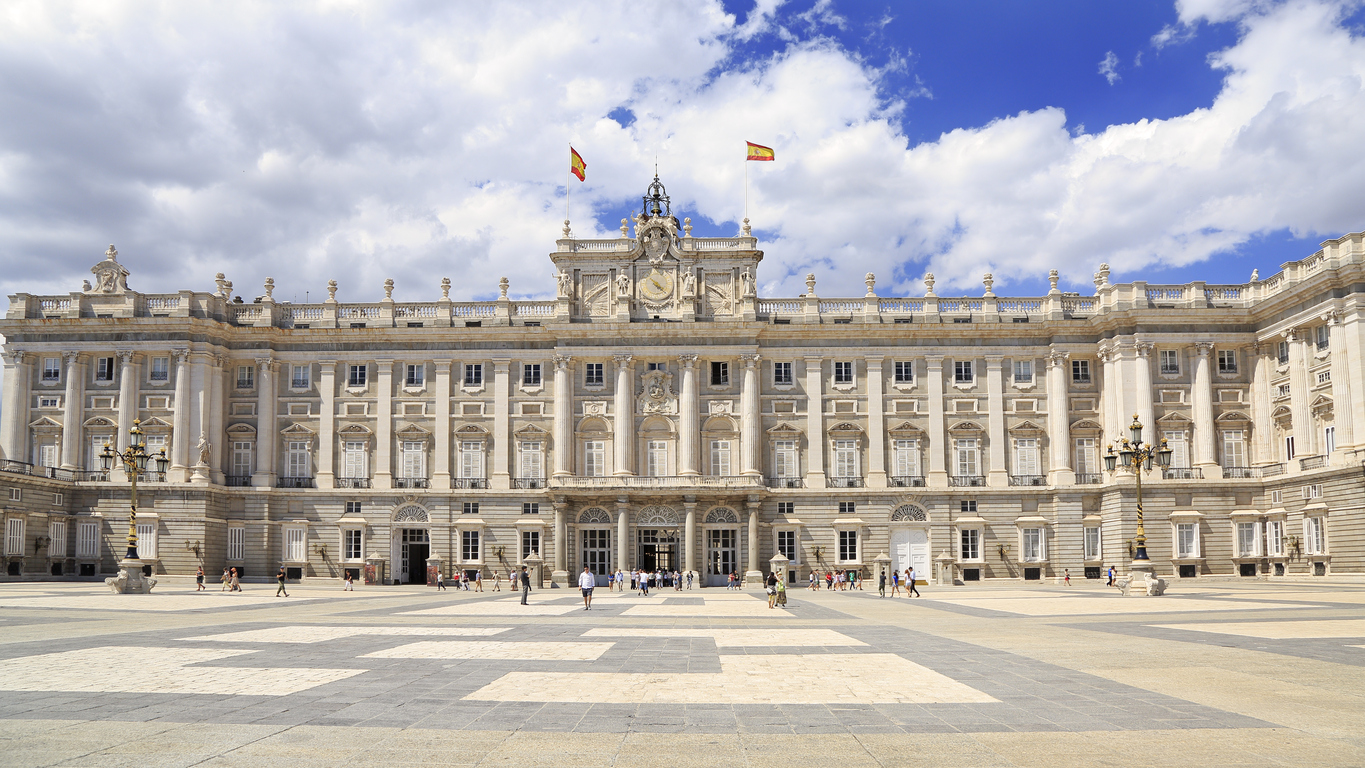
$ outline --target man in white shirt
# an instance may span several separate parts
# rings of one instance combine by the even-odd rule
[[[595,577],[591,572],[588,566],[585,566],[579,578],[578,583],[582,592],[585,606],[585,610],[589,610],[592,596],[593,589],[595,586]]]

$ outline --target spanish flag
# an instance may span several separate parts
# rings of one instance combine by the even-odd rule
[[[580,155],[570,146],[571,154],[571,167],[569,171],[581,181],[585,181],[586,164]]]
[[[776,157],[772,148],[759,145],[746,141],[747,147],[747,161],[774,161]]]

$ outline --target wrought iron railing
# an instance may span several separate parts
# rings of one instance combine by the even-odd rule
[[[829,479],[829,487],[838,488],[859,488],[864,487],[865,482],[863,477],[833,477]]]
[[[949,485],[953,487],[981,487],[985,485],[985,477],[981,475],[949,475]]]
[[[1256,467],[1241,467],[1227,466],[1222,468],[1223,477],[1227,479],[1242,479],[1255,478],[1260,476],[1260,468]]]
[[[345,477],[341,478],[336,478],[336,487],[350,489],[366,489],[371,487],[371,478],[366,478]]]
[[[315,487],[315,480],[311,477],[282,477],[277,480],[277,487],[284,488],[311,488]]]
[[[924,475],[893,475],[889,477],[889,485],[892,487],[924,487],[926,484]]]
[[[426,478],[396,478],[394,481],[394,488],[417,489],[425,489],[430,487],[430,481]]]
[[[252,475],[227,475],[225,479],[227,487],[250,487],[252,483]]]
[[[1301,470],[1307,470],[1328,467],[1328,456],[1324,455],[1317,456],[1312,456],[1299,459]]]
[[[802,478],[792,477],[770,477],[768,480],[768,486],[774,488],[802,488],[804,484]]]
[[[1042,475],[1018,475],[1010,474],[1008,483],[1012,486],[1042,486],[1046,485],[1046,478]]]
[[[543,478],[513,478],[513,486],[518,489],[540,489],[546,487],[546,480]]]
[[[485,478],[455,478],[453,481],[453,487],[457,489],[484,489],[488,488],[488,480]]]
[[[1076,473],[1076,484],[1080,485],[1095,484],[1102,484],[1102,475],[1099,473]]]
[[[1162,479],[1203,479],[1202,469],[1198,468],[1166,468],[1162,470]]]

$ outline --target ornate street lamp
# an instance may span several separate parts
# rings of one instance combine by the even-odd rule
[[[1133,472],[1136,478],[1137,518],[1136,551],[1133,557],[1132,570],[1144,572],[1149,580],[1154,576],[1154,569],[1147,554],[1142,495],[1142,474],[1153,470],[1154,460],[1162,469],[1169,468],[1173,452],[1163,439],[1159,447],[1142,441],[1143,426],[1135,414],[1129,429],[1130,438],[1122,440],[1118,452],[1112,444],[1104,457],[1106,470],[1112,473],[1120,466]]]
[[[107,443],[99,455],[102,469],[106,474],[113,466],[116,459],[121,463],[131,480],[130,511],[126,553],[118,579],[109,580],[110,585],[117,592],[150,591],[150,586],[142,587],[142,566],[137,547],[136,515],[138,503],[137,496],[138,476],[145,471],[149,460],[155,460],[158,472],[164,477],[168,460],[163,449],[154,455],[147,453],[139,420],[135,420],[133,426],[129,431],[130,438],[128,447],[120,453]]]

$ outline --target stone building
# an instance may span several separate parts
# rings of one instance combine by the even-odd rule
[[[122,471],[100,472],[98,454],[107,442],[123,448],[137,420],[152,451],[166,450],[170,469],[141,475],[140,553],[151,571],[178,575],[236,565],[249,577],[266,577],[281,565],[302,579],[337,578],[347,569],[376,580],[424,581],[428,558],[450,570],[503,572],[543,557],[545,578],[563,583],[585,564],[597,572],[629,567],[695,569],[706,584],[767,570],[784,555],[792,581],[835,568],[872,573],[879,562],[949,579],[1097,577],[1105,566],[1127,570],[1136,529],[1136,477],[1104,470],[1102,455],[1138,415],[1146,439],[1166,439],[1174,466],[1142,477],[1149,551],[1160,572],[1179,577],[1320,575],[1365,572],[1362,462],[1365,433],[1365,235],[1348,234],[1270,277],[1239,285],[1112,283],[1102,266],[1092,297],[1052,290],[1038,298],[997,298],[988,274],[980,297],[939,298],[929,275],[922,298],[881,298],[869,273],[864,297],[821,298],[813,275],[797,298],[759,298],[754,287],[762,253],[748,229],[735,238],[700,238],[674,216],[656,178],[637,217],[610,240],[575,239],[567,227],[550,256],[558,272],[556,300],[511,299],[506,278],[497,301],[453,302],[446,278],[435,301],[398,301],[388,280],[382,302],[346,303],[333,280],[321,304],[277,301],[269,278],[260,297],[243,303],[220,273],[214,292],[138,293],[112,245],[84,289],[60,296],[13,295],[3,323],[5,375],[0,435],[5,571],[10,579],[109,574],[123,552],[130,485]]]

